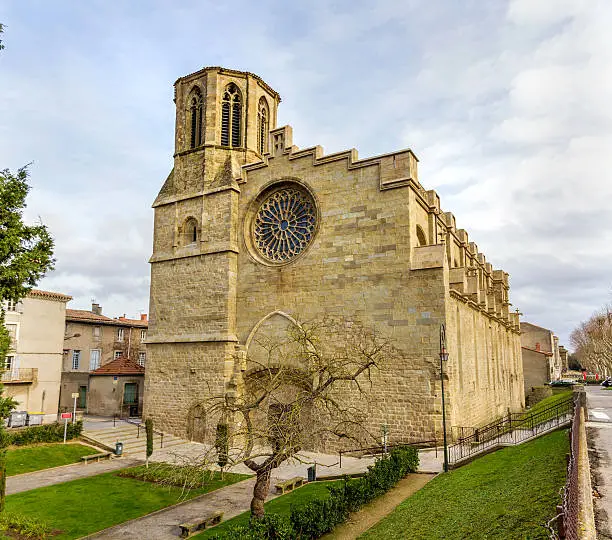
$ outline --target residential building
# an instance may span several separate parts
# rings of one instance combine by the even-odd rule
[[[32,289],[19,303],[7,302],[4,307],[5,311],[5,324],[11,336],[11,346],[5,361],[5,370],[2,375],[5,395],[15,398],[18,403],[17,410],[44,414],[43,422],[56,421],[59,402],[66,305],[71,300],[70,296],[60,293]]]
[[[142,408],[145,368],[136,361],[121,356],[91,372],[89,380],[88,412],[95,415],[108,416],[117,415],[123,417],[131,417],[140,416]]]
[[[520,321],[522,358],[524,379],[525,394],[529,393],[533,387],[543,385],[551,381],[560,379],[563,369],[567,367],[567,351],[563,346],[559,346],[558,338],[553,331],[528,322]]]
[[[62,387],[60,407],[69,411],[74,407],[73,393],[78,393],[77,408],[88,411],[88,400],[90,373],[121,357],[131,360],[144,368],[146,361],[146,342],[148,326],[147,315],[143,314],[136,320],[124,317],[112,318],[103,315],[101,306],[93,302],[91,311],[70,309],[66,310],[64,346],[63,352]]]

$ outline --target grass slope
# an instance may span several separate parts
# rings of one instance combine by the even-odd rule
[[[196,496],[245,479],[247,475],[225,473],[223,482],[218,477],[205,487],[185,492],[181,488],[163,486],[130,478],[119,477],[117,472],[113,472],[6,496],[6,508],[8,512],[25,515],[45,522],[53,528],[62,532],[53,539],[70,539],[77,538],[149,513]]]
[[[271,500],[264,504],[266,513],[271,513],[283,515],[290,515],[291,504],[304,504],[314,499],[320,499],[328,496],[327,486],[332,482],[313,482],[305,485],[287,494]],[[241,514],[199,534],[194,537],[200,540],[212,537],[227,531],[230,527],[248,524],[250,515],[250,512],[245,512]]]
[[[359,538],[364,539],[463,539],[467,538],[526,539],[549,538],[543,524],[556,515],[555,508],[561,499],[559,490],[565,482],[566,470],[565,454],[569,451],[568,433],[564,430],[555,432],[519,446],[506,448],[480,458],[465,466],[438,477],[398,506],[396,510]]]
[[[26,447],[12,448],[7,451],[7,458],[6,475],[10,476],[44,469],[79,462],[81,457],[86,455],[97,454],[99,450],[79,444],[67,444],[56,443],[52,444],[42,444]]]
[[[537,413],[564,401],[568,400],[573,394],[572,390],[561,390],[563,391],[556,392],[551,396],[546,397],[527,410],[527,412],[532,413]]]

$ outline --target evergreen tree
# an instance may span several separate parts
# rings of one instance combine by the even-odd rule
[[[47,271],[53,268],[53,241],[47,229],[42,223],[27,226],[23,221],[23,211],[26,205],[25,201],[30,188],[27,182],[27,168],[23,167],[14,175],[7,169],[0,171],[0,371],[4,368],[6,355],[10,347],[10,337],[4,324],[4,302],[8,300],[18,302],[31,290]],[[4,420],[17,405],[16,401],[9,397],[3,397],[3,388],[0,383],[0,511],[4,510],[5,488],[6,437],[4,431]]]

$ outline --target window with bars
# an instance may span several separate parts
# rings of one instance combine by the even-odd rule
[[[191,135],[190,140],[190,148],[196,148],[202,144],[202,120],[203,100],[201,92],[199,88],[195,87],[189,95],[189,111]]]
[[[258,129],[257,133],[258,137],[258,147],[259,153],[263,155],[267,150],[268,142],[269,120],[269,111],[267,103],[264,97],[261,97],[258,108]]]
[[[222,98],[221,119],[221,146],[241,147],[241,140],[242,132],[241,128],[242,118],[242,102],[240,92],[238,88],[234,83],[230,83],[226,88]]]
[[[139,365],[144,367],[145,366],[146,358],[146,352],[139,352],[138,361],[138,363]]]
[[[80,350],[73,350],[72,357],[72,368],[73,370],[77,370],[80,368],[80,364],[81,352]]]

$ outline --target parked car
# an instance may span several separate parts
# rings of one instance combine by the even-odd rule
[[[608,378],[604,380],[601,384],[602,387],[612,387],[612,377],[608,377]]]
[[[572,386],[578,383],[571,379],[561,379],[559,380],[552,381],[548,384],[552,387],[561,387]]]

